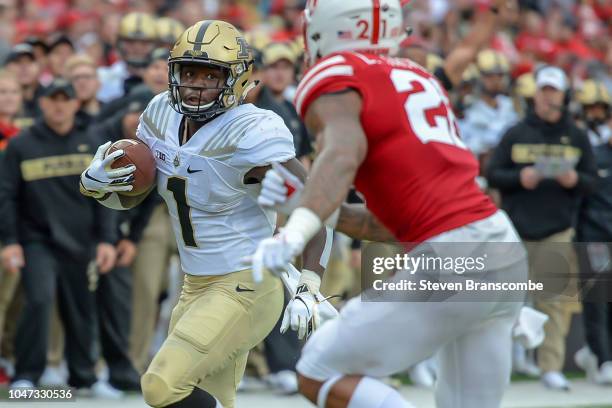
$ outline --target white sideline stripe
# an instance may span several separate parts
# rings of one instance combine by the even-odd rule
[[[337,76],[353,76],[354,72],[353,67],[348,65],[340,65],[338,66],[334,66],[320,72],[316,76],[312,78],[304,88],[297,96],[296,103],[297,111],[301,116],[302,112],[302,106],[305,99],[314,86],[321,81],[330,77]]]

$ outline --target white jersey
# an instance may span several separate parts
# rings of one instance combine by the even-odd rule
[[[179,142],[179,131],[182,115],[171,109],[166,92],[155,97],[149,104],[140,119],[137,136],[149,146],[156,159],[158,191],[167,203],[178,245],[183,272],[194,275],[221,275],[245,269],[240,259],[253,253],[262,239],[272,236],[276,222],[276,212],[262,209],[257,203],[260,185],[246,185],[243,181],[246,173],[256,167],[268,165],[273,162],[284,162],[295,157],[293,137],[281,118],[273,112],[257,108],[250,104],[241,105],[222,114],[199,129],[182,147]]]

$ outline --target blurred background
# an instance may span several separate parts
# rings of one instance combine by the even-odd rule
[[[34,150],[38,156],[79,153],[84,163],[103,141],[134,137],[140,114],[153,96],[167,89],[167,53],[183,30],[201,19],[223,19],[243,30],[256,56],[254,76],[261,84],[249,94],[248,102],[278,112],[292,132],[298,157],[308,168],[316,153],[311,137],[293,108],[293,95],[303,73],[302,0],[0,0],[0,150],[0,169],[0,214],[18,227],[0,226],[3,266],[0,275],[0,398],[6,398],[11,381],[27,381],[42,387],[72,386],[83,389],[82,398],[119,399],[139,407],[139,377],[164,339],[170,313],[180,291],[181,281],[175,242],[165,204],[153,194],[143,205],[125,214],[107,214],[101,219],[75,212],[66,220],[64,202],[80,200],[55,185],[70,176],[75,190],[83,163],[46,161],[42,169],[29,171],[19,155]],[[528,225],[518,230],[526,241],[612,242],[612,183],[607,176],[612,164],[612,0],[510,0],[511,7],[497,7],[504,2],[489,0],[411,0],[404,7],[406,25],[412,33],[401,45],[400,56],[411,58],[432,72],[449,92],[463,139],[482,165],[479,183],[514,219]],[[513,349],[514,379],[507,406],[612,406],[612,305],[606,301],[583,303],[578,300],[551,306],[534,305],[549,316],[544,343],[539,350],[527,350],[518,341]],[[588,188],[570,183],[567,201],[544,187],[507,186],[498,170],[513,167],[502,159],[513,154],[513,147],[499,143],[518,126],[530,126],[542,134],[574,132],[586,147],[581,160],[593,179]],[[273,334],[250,355],[248,375],[241,384],[243,406],[287,406],[292,399],[277,399],[296,392],[295,366],[301,345],[294,336]],[[360,292],[361,243],[336,233],[332,258],[321,292],[333,296],[337,306]],[[428,406],[435,377],[434,358],[388,380]],[[610,245],[601,243],[579,253],[573,262],[576,282],[597,263],[599,272],[610,273]],[[27,144],[14,142],[23,134],[47,128],[56,133],[65,122],[86,147],[51,146],[30,137]],[[550,88],[564,93],[557,127],[533,125],[539,116],[538,95]],[[561,176],[549,167],[573,168],[579,164],[563,152],[552,164],[543,159],[534,165],[553,179]],[[537,78],[544,65],[559,67],[565,75],[563,81]],[[118,260],[105,269],[88,261],[111,251]],[[47,264],[44,252],[31,246],[42,242],[52,251]],[[27,268],[9,262],[24,251]],[[353,192],[346,200],[359,203],[359,193]],[[84,346],[83,356],[70,351]],[[517,188],[529,193],[515,197]],[[28,256],[39,260],[34,267]],[[41,182],[51,187],[40,191]],[[70,324],[78,316],[80,324]]]

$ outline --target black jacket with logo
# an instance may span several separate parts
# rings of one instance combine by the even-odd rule
[[[597,171],[594,157],[587,135],[581,130],[566,116],[560,122],[553,124],[543,121],[532,112],[522,121],[508,130],[495,150],[488,166],[487,176],[490,186],[500,190],[502,197],[502,207],[509,215],[522,239],[539,240],[566,229],[575,226],[578,205],[582,196],[594,190],[597,183]],[[564,189],[555,179],[544,179],[533,191],[523,188],[520,181],[520,172],[524,167],[533,166],[539,155],[579,158],[575,169],[578,174],[578,184],[572,189]]]
[[[0,213],[4,221],[0,225],[0,240],[5,244],[42,241],[55,246],[77,259],[86,259],[91,257],[96,244],[100,242],[116,243],[116,217],[113,211],[105,208],[92,199],[82,196],[79,191],[79,176],[92,160],[97,144],[89,138],[84,128],[76,127],[67,135],[59,136],[42,121],[38,121],[32,126],[10,141],[2,159],[0,177]]]

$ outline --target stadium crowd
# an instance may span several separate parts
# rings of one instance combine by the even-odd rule
[[[0,198],[2,261],[0,276],[0,385],[21,381],[44,385],[67,383],[102,398],[120,398],[122,391],[139,391],[139,375],[144,371],[165,332],[164,305],[176,301],[176,244],[164,202],[153,194],[138,208],[120,214],[108,211],[78,194],[78,178],[98,146],[106,141],[134,137],[139,118],[150,100],[168,88],[167,61],[170,49],[185,27],[204,19],[224,19],[243,30],[255,55],[255,77],[261,84],[250,93],[248,102],[280,114],[293,134],[298,158],[308,167],[316,153],[308,133],[291,103],[304,68],[300,20],[305,0],[0,0]],[[464,142],[481,162],[480,184],[509,215],[524,241],[612,243],[612,40],[612,0],[519,0],[515,9],[492,14],[490,0],[411,0],[405,7],[405,20],[412,33],[402,45],[400,55],[411,58],[435,74],[451,96]],[[601,301],[534,304],[549,316],[545,340],[537,351],[537,361],[517,343],[514,350],[514,371],[540,378],[551,389],[568,389],[571,385],[564,375],[565,343],[573,313],[583,313],[585,347],[576,354],[576,362],[594,383],[612,386],[612,307],[603,294]],[[277,327],[250,360],[252,374],[265,379],[268,386],[290,393],[296,391],[295,366],[301,345],[293,334],[280,335]],[[322,293],[341,296],[336,305],[360,292],[361,243],[337,234]],[[597,262],[599,270],[612,274],[610,246],[594,244],[577,251],[575,271],[590,273]],[[435,377],[435,363],[427,360],[410,371],[414,383],[432,387]],[[545,110],[542,101],[553,100],[558,109]],[[360,201],[357,192],[346,199]]]

